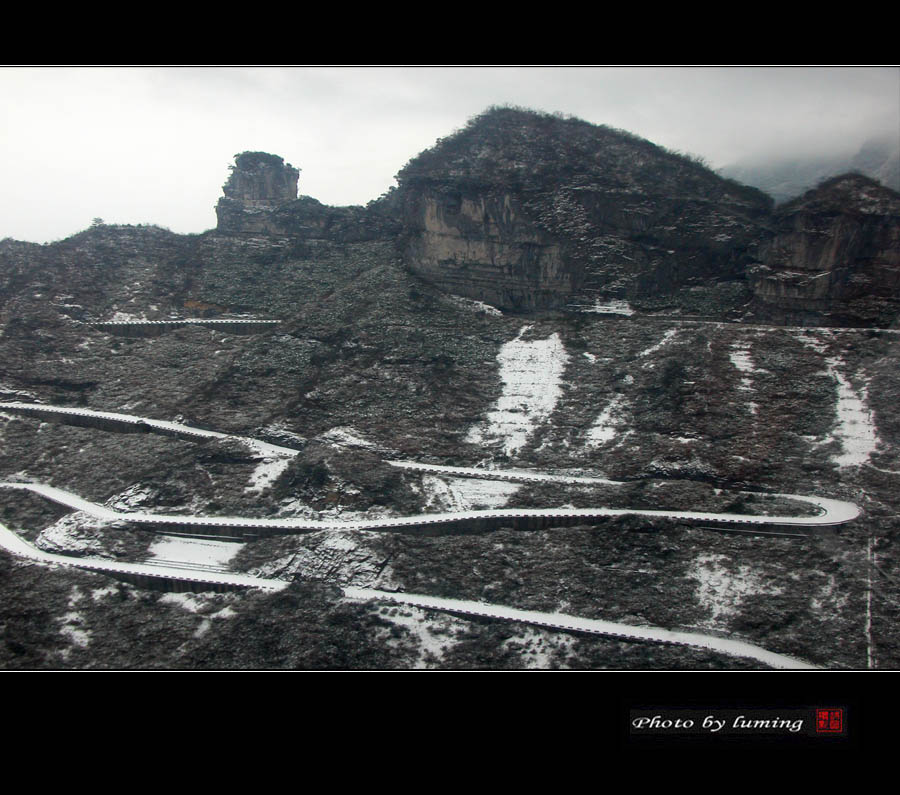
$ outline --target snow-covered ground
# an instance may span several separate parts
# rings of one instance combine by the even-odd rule
[[[289,465],[292,459],[296,456],[296,452],[292,454],[281,453],[273,454],[268,454],[267,449],[275,446],[256,440],[244,439],[244,443],[255,453],[262,455],[262,459],[255,469],[250,478],[250,483],[244,491],[260,494],[272,486]]]
[[[859,466],[868,463],[871,454],[875,452],[880,442],[872,413],[868,406],[868,393],[865,384],[855,389],[849,379],[840,371],[846,367],[842,359],[833,357],[826,360],[829,371],[838,384],[837,423],[834,435],[841,443],[842,453],[832,458],[839,467]]]
[[[574,636],[563,633],[554,633],[546,630],[524,625],[516,635],[506,640],[502,645],[506,648],[514,648],[519,659],[525,668],[537,670],[547,670],[555,667],[564,668],[566,659],[571,652],[571,648],[575,640]]]
[[[455,636],[458,631],[465,631],[466,622],[448,615],[430,613],[411,605],[392,606],[382,606],[378,613],[381,618],[408,630],[418,647],[418,658],[411,667],[418,669],[427,669],[440,662],[447,652],[458,643]],[[383,641],[390,645],[397,642],[387,636]]]
[[[336,447],[355,447],[372,450],[379,450],[378,445],[363,438],[356,430],[351,427],[342,426],[333,428],[319,435],[317,439]]]
[[[611,300],[603,301],[597,299],[594,305],[589,307],[581,307],[582,312],[606,314],[614,314],[630,316],[635,314],[635,310],[625,300]]]
[[[609,402],[588,431],[586,437],[586,443],[588,447],[598,447],[610,441],[616,437],[622,421],[619,412],[624,399],[623,395],[618,395]]]
[[[670,329],[665,332],[663,339],[642,351],[638,354],[639,358],[644,358],[654,353],[671,342],[678,333],[679,329]]]
[[[167,593],[160,596],[159,603],[175,605],[190,613],[197,614],[201,621],[194,633],[195,638],[202,637],[210,628],[214,620],[234,618],[238,613],[227,605],[217,610],[211,610],[210,606],[217,606],[221,603],[222,595],[215,595],[199,593]]]
[[[546,338],[526,341],[521,339],[533,326],[524,326],[515,339],[502,346],[497,358],[499,363],[503,390],[495,408],[488,413],[486,421],[473,426],[465,438],[466,442],[486,445],[501,442],[504,454],[511,456],[521,449],[540,424],[549,418],[562,394],[562,375],[570,358],[557,332]]]
[[[121,311],[116,311],[108,322],[114,322],[118,323],[127,322],[146,322],[146,318],[143,314],[139,315],[129,313]]]
[[[451,302],[463,308],[471,311],[478,312],[495,316],[502,316],[502,311],[491,305],[484,302],[456,295],[449,295],[448,297]]]
[[[709,610],[710,614],[708,624],[711,628],[726,629],[731,617],[736,614],[744,597],[757,594],[778,594],[783,592],[780,587],[767,587],[761,577],[746,565],[740,565],[734,570],[728,567],[729,559],[723,555],[702,555],[695,559],[687,575],[698,582],[697,595],[700,604]]]
[[[426,509],[435,509],[441,511],[460,511],[501,508],[507,505],[510,498],[522,487],[520,483],[470,478],[443,478],[425,474],[422,478],[422,485],[426,498]]]
[[[831,459],[841,468],[868,464],[871,455],[879,448],[880,442],[873,413],[869,407],[868,389],[864,378],[857,377],[858,387],[853,384],[848,376],[846,362],[839,356],[830,356],[822,360],[827,373],[835,380],[838,388],[836,411],[836,426],[830,436],[817,444],[822,444],[834,440],[840,442],[841,452]],[[796,336],[805,346],[821,354],[827,353],[828,345],[808,332]],[[819,332],[820,336],[833,333],[832,329]]]
[[[239,543],[160,535],[148,549],[149,556],[146,563],[185,563],[213,569],[227,570],[229,561],[242,549],[243,544]]]
[[[764,372],[755,367],[750,351],[750,344],[746,342],[743,343],[737,342],[731,346],[730,359],[733,365],[743,374],[741,378],[739,389],[745,392],[754,392],[754,379],[751,377],[758,372]],[[750,400],[747,405],[751,414],[756,415],[758,412],[758,404]]]
[[[68,640],[72,647],[86,648],[91,642],[91,632],[87,627],[83,614],[78,611],[77,607],[85,596],[77,585],[73,587],[70,592],[68,603],[70,610],[57,619],[60,624],[59,632]],[[61,654],[65,660],[71,655],[71,648],[61,650]]]
[[[795,335],[797,340],[801,342],[804,346],[810,348],[818,353],[823,354],[827,352],[828,348],[827,344],[815,336],[812,331],[805,329],[803,332]],[[820,336],[831,336],[831,332],[835,331],[835,329],[819,329],[816,333]]]

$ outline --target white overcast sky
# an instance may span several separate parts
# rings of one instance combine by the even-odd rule
[[[715,168],[753,157],[787,157],[856,151],[871,136],[900,138],[900,67],[420,67],[0,68],[0,152],[4,182],[0,212],[0,236],[44,243],[61,239],[89,226],[95,216],[109,223],[154,223],[185,234],[215,227],[214,208],[235,153],[253,149],[278,154],[301,170],[300,192],[328,204],[364,204],[394,185],[393,176],[409,159],[493,104],[513,104],[550,112],[556,111],[630,131],[666,147],[703,156]]]

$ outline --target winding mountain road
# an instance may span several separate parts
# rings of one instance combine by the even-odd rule
[[[414,606],[423,609],[509,621],[552,629],[606,636],[629,641],[641,641],[695,647],[736,657],[756,660],[774,668],[791,670],[814,669],[818,667],[795,658],[775,653],[743,641],[699,633],[667,630],[659,627],[633,625],[561,614],[521,610],[500,605],[357,587],[344,587],[344,594],[347,599],[366,601],[383,600]],[[201,585],[235,588],[256,588],[272,592],[283,590],[289,582],[218,571],[212,572],[198,565],[180,564],[125,563],[94,558],[77,558],[45,552],[22,539],[0,523],[0,545],[14,555],[44,564],[57,565],[119,576],[157,578]]]
[[[667,518],[702,523],[793,526],[830,526],[852,521],[861,513],[854,503],[807,495],[779,495],[817,506],[821,513],[816,516],[781,516],[639,509],[571,508],[467,511],[347,522],[177,515],[119,511],[88,501],[70,492],[42,483],[8,481],[0,483],[1,488],[29,491],[60,504],[107,521],[139,524],[159,532],[208,537],[210,528],[225,528],[266,530],[278,532],[415,530],[438,524],[452,529],[453,525],[513,526],[521,529],[587,523],[601,517],[630,515]],[[526,611],[500,605],[354,587],[344,588],[346,598],[362,600],[389,600],[426,609],[505,620],[566,631],[591,633],[628,640],[684,645],[755,660],[775,668],[792,669],[816,668],[808,663],[741,641],[714,635],[619,623],[560,614]],[[18,535],[0,524],[0,545],[15,555],[45,564],[68,566],[122,576],[156,578],[228,588],[258,588],[273,592],[287,587],[288,582],[222,571],[189,562],[129,563],[84,557],[78,558],[46,552],[21,539]],[[155,432],[186,438],[233,438],[250,445],[264,456],[280,458],[296,456],[299,451],[248,437],[235,436],[172,422],[122,414],[25,403],[0,403],[0,410],[117,430]],[[588,485],[617,483],[603,478],[575,477],[514,470],[493,470],[425,464],[407,461],[386,461],[390,465],[408,470],[454,477]]]
[[[828,527],[852,521],[860,515],[860,509],[854,503],[815,496],[787,494],[773,495],[811,504],[821,512],[815,516],[793,516],[630,508],[603,508],[497,509],[447,513],[433,513],[404,517],[349,521],[327,521],[303,519],[263,519],[244,517],[212,517],[116,511],[86,500],[70,492],[43,483],[0,481],[0,487],[29,490],[53,501],[99,518],[164,528],[225,528],[281,532],[308,532],[320,530],[410,530],[438,525],[449,530],[476,523],[487,529],[503,525],[532,530],[554,525],[588,523],[592,520],[627,515],[680,520],[706,524],[793,527]],[[227,434],[174,422],[124,414],[18,402],[0,403],[0,410],[80,424],[92,424],[107,430],[134,429],[190,439],[205,438],[234,439],[248,445],[261,455],[273,458],[295,457],[300,451],[248,437]],[[449,476],[517,482],[543,482],[576,485],[623,485],[610,479],[547,474],[518,470],[496,470],[428,464],[411,461],[387,460],[389,465],[407,470]]]
[[[163,533],[169,532],[206,537],[212,534],[203,530],[231,528],[236,531],[256,531],[280,534],[322,531],[403,531],[438,527],[448,530],[479,525],[487,529],[504,526],[527,530],[553,526],[588,524],[597,519],[629,515],[682,520],[691,522],[767,526],[831,526],[851,521],[859,515],[859,509],[851,503],[836,500],[798,495],[780,495],[815,505],[823,511],[821,515],[807,517],[638,509],[585,508],[519,509],[474,510],[456,513],[438,513],[377,519],[342,521],[299,518],[257,518],[234,516],[204,516],[118,511],[84,499],[68,491],[40,483],[0,481],[0,488],[26,490],[59,504],[104,520],[141,525]]]

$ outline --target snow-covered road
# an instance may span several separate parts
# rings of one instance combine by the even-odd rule
[[[817,667],[800,660],[768,651],[747,642],[698,633],[666,630],[658,627],[633,625],[561,614],[520,610],[500,605],[346,586],[344,593],[347,598],[357,600],[387,600],[446,612],[487,617],[555,629],[596,634],[624,639],[690,646],[720,652],[730,656],[753,659],[775,668],[788,669],[809,669]],[[276,592],[287,587],[289,582],[210,570],[202,565],[179,562],[169,565],[146,563],[127,563],[91,558],[76,558],[46,552],[35,547],[0,523],[0,545],[14,555],[45,564],[66,566],[115,575],[143,576],[191,583],[256,588]]]
[[[290,532],[304,532],[320,530],[361,530],[376,531],[411,529],[437,525],[451,526],[473,522],[501,522],[526,529],[551,524],[554,520],[572,522],[628,515],[663,518],[721,525],[782,526],[831,526],[851,521],[859,516],[860,510],[854,503],[816,496],[784,494],[780,496],[815,505],[821,512],[816,516],[789,516],[620,508],[493,509],[350,521],[323,521],[304,519],[262,519],[235,516],[217,517],[117,511],[88,501],[73,493],[45,484],[25,482],[3,482],[0,487],[29,490],[55,502],[102,519],[156,526],[164,531],[165,526],[196,527],[202,536],[202,528],[238,528]],[[267,460],[286,464],[299,451],[248,437],[231,435],[178,423],[133,415],[30,403],[0,402],[0,409],[35,416],[43,415],[64,420],[68,417],[125,424],[187,437],[230,438],[242,442]],[[456,467],[391,460],[385,463],[404,469],[455,477],[464,477],[515,482],[540,482],[589,485],[616,484],[617,482],[602,478],[578,477],[519,470],[489,470],[472,467]]]
[[[831,526],[854,520],[860,512],[857,506],[849,502],[803,495],[779,495],[815,505],[823,512],[819,515],[806,517],[620,508],[602,508],[498,509],[426,514],[378,519],[342,521],[299,518],[264,519],[234,516],[204,516],[118,511],[86,500],[71,492],[41,483],[0,481],[0,488],[27,490],[57,503],[105,520],[153,526],[161,532],[174,526],[181,532],[196,526],[198,535],[208,535],[202,528],[219,528],[252,529],[299,533],[326,530],[343,530],[382,531],[423,528],[438,525],[450,526],[487,520],[525,529],[540,526],[552,526],[554,522],[583,522],[610,517],[631,515],[727,525]]]
[[[174,529],[201,537],[209,536],[208,528],[257,528],[285,532],[413,529],[490,520],[525,529],[538,526],[590,521],[602,517],[631,515],[678,519],[700,523],[762,525],[827,526],[853,521],[861,512],[853,503],[809,495],[778,495],[814,505],[822,512],[816,516],[769,516],[705,512],[638,509],[576,508],[477,510],[346,522],[159,514],[120,511],[88,501],[68,491],[42,483],[6,481],[0,487],[29,491],[58,503],[107,521],[151,525],[161,534]],[[423,608],[514,621],[538,626],[643,641],[685,645],[719,652],[732,656],[753,659],[775,668],[799,669],[816,667],[794,658],[773,653],[749,643],[713,635],[626,624],[553,613],[541,613],[497,605],[420,595],[347,587],[344,594],[351,599],[388,599]],[[205,584],[278,590],[287,587],[288,582],[225,572],[191,560],[127,563],[91,558],[77,558],[41,551],[0,524],[0,544],[13,554],[46,564],[62,565],[115,574],[127,574]],[[288,460],[299,451],[247,437],[235,436],[176,423],[123,414],[23,403],[0,403],[0,410],[63,419],[73,414],[82,419],[122,423],[172,435],[238,439],[267,457]],[[453,467],[406,461],[388,461],[392,466],[437,475],[517,482],[545,482],[571,484],[615,484],[608,479],[513,470],[487,470],[474,467]]]
[[[455,613],[501,619],[551,628],[596,634],[634,641],[645,641],[696,647],[724,653],[730,656],[754,659],[774,668],[785,669],[815,669],[819,667],[791,657],[771,652],[748,642],[699,633],[667,630],[659,627],[634,625],[580,617],[559,613],[546,613],[516,609],[494,604],[405,593],[392,593],[365,588],[347,587],[343,589],[348,598],[368,601],[374,599],[389,600],[418,607]]]

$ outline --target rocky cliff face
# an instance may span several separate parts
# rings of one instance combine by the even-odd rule
[[[218,222],[217,232],[229,235],[245,235],[286,236],[309,240],[329,240],[346,243],[373,240],[397,233],[400,226],[391,215],[389,201],[373,202],[367,207],[334,207],[325,205],[310,196],[297,196],[299,171],[278,156],[259,152],[246,152],[236,156],[230,177],[223,187],[224,196],[219,199],[216,209]]]
[[[272,206],[296,198],[299,170],[289,164],[285,164],[282,157],[260,152],[245,152],[236,156],[236,163],[228,180],[223,189],[225,196],[252,206]]]
[[[723,180],[701,165],[626,133],[580,121],[506,108],[488,111],[463,130],[415,158],[397,175],[405,229],[404,256],[412,270],[452,292],[510,308],[528,310],[591,302],[598,297],[638,298],[670,293],[705,280],[741,280],[772,203],[763,193]]]
[[[393,240],[408,269],[446,291],[507,309],[530,311],[570,307],[587,309],[611,299],[627,299],[638,309],[782,323],[890,326],[900,310],[892,296],[898,285],[897,194],[863,177],[835,178],[808,195],[774,211],[766,194],[720,177],[696,162],[627,133],[577,120],[501,107],[476,117],[468,126],[415,158],[398,174],[398,189],[365,207],[329,207],[308,196],[296,197],[298,170],[277,156],[251,151],[238,155],[218,206],[218,233],[233,237],[281,237],[285,246],[313,240],[342,244]]]
[[[833,178],[800,198],[779,208],[774,217],[774,234],[759,248],[760,263],[750,269],[750,282],[755,298],[755,311],[761,317],[781,323],[807,325],[885,325],[894,321],[900,308],[900,195],[868,178],[856,173]]]
[[[277,231],[270,222],[271,210],[297,198],[299,170],[288,164],[281,157],[261,152],[245,152],[235,156],[235,165],[231,167],[231,174],[223,189],[224,195],[217,204],[218,229],[227,232],[273,232]]]
[[[426,187],[410,198],[409,219],[413,225],[405,250],[406,259],[412,269],[452,293],[484,301],[497,306],[531,309],[564,304],[573,291],[575,275],[570,268],[565,267],[562,241],[535,226],[520,196],[500,190],[443,193]]]

